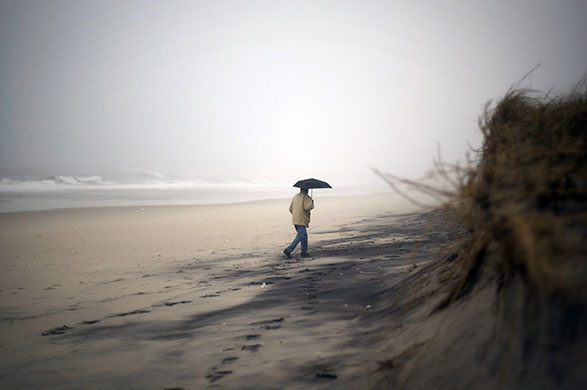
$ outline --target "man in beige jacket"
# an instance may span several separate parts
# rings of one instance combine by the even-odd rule
[[[308,242],[307,227],[309,227],[310,219],[310,212],[314,207],[314,201],[308,194],[308,189],[301,188],[299,193],[294,196],[290,204],[289,210],[292,215],[292,221],[297,234],[292,242],[283,252],[287,258],[291,258],[291,253],[301,241],[301,256],[305,257],[309,256],[308,251]]]

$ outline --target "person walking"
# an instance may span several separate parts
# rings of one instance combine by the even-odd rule
[[[289,210],[292,215],[292,221],[297,234],[292,242],[283,252],[288,259],[292,257],[291,254],[299,243],[301,242],[301,256],[305,257],[309,256],[308,249],[308,239],[307,228],[309,227],[310,219],[310,212],[314,207],[314,201],[308,194],[308,188],[301,188],[299,193],[293,197],[289,207]]]

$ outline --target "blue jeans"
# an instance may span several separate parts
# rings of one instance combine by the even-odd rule
[[[301,248],[302,254],[303,254],[307,253],[308,247],[308,237],[307,233],[306,226],[302,225],[294,225],[295,228],[297,232],[296,236],[292,242],[287,248],[289,252],[293,252],[293,251],[296,247],[301,240]]]

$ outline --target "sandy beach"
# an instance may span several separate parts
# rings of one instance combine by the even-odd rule
[[[351,388],[373,386],[378,376],[374,375],[384,357],[378,354],[377,341],[390,331],[389,300],[382,294],[436,255],[449,234],[427,213],[391,194],[359,197],[317,197],[310,231],[310,258],[299,258],[299,247],[289,261],[280,253],[293,237],[287,199],[226,205],[75,209],[0,214],[1,260],[0,385],[13,389],[147,389],[254,388],[258,389]]]
[[[587,390],[587,39],[587,1],[444,2],[378,1],[94,1],[0,1],[0,390],[197,390],[202,389],[279,390]],[[288,246],[296,235],[289,204],[299,190],[308,190],[315,203],[309,228],[309,256],[304,229],[296,226],[303,243],[290,255]],[[312,202],[298,195],[292,205],[296,225],[305,225]]]

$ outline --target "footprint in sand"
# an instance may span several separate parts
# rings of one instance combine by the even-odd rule
[[[46,331],[42,333],[42,336],[59,335],[61,335],[66,333],[66,331],[74,329],[73,327],[70,327],[66,325],[62,325],[64,326],[54,328]]]
[[[246,340],[255,340],[261,337],[261,335],[259,334],[251,334],[246,336]]]
[[[261,325],[261,328],[265,330],[273,330],[280,329],[282,325],[275,325],[284,321],[283,317],[280,318],[256,322],[249,324],[254,326]]]
[[[255,344],[251,345],[243,345],[241,348],[241,350],[253,352],[257,352],[262,345],[260,344]]]
[[[85,320],[87,321],[82,321],[81,324],[86,325],[92,325],[100,322],[102,320]]]
[[[327,365],[322,364],[318,364],[311,368],[309,368],[309,372],[314,371],[315,375],[315,378],[329,380],[334,380],[338,378],[338,375],[334,372],[333,368]]]
[[[317,373],[316,376],[317,378],[326,379],[337,379],[337,375],[328,373]]]
[[[192,302],[193,301],[185,300],[183,301],[170,302],[164,303],[165,306],[170,307],[180,304],[187,304]]]
[[[148,310],[133,310],[135,311],[124,313],[118,314],[111,316],[111,318],[116,317],[123,317],[133,315],[135,315],[149,313],[151,312]]]
[[[239,357],[229,357],[222,359],[221,364],[231,364],[235,362],[235,361],[239,359]]]
[[[228,375],[232,374],[232,371],[228,370],[218,370],[217,367],[211,367],[211,370],[206,376],[210,383],[213,383],[219,380]]]
[[[280,323],[284,321],[284,317],[280,317],[282,318],[266,320],[252,323],[249,325],[254,325],[252,326],[259,325],[263,325],[276,323]]]

